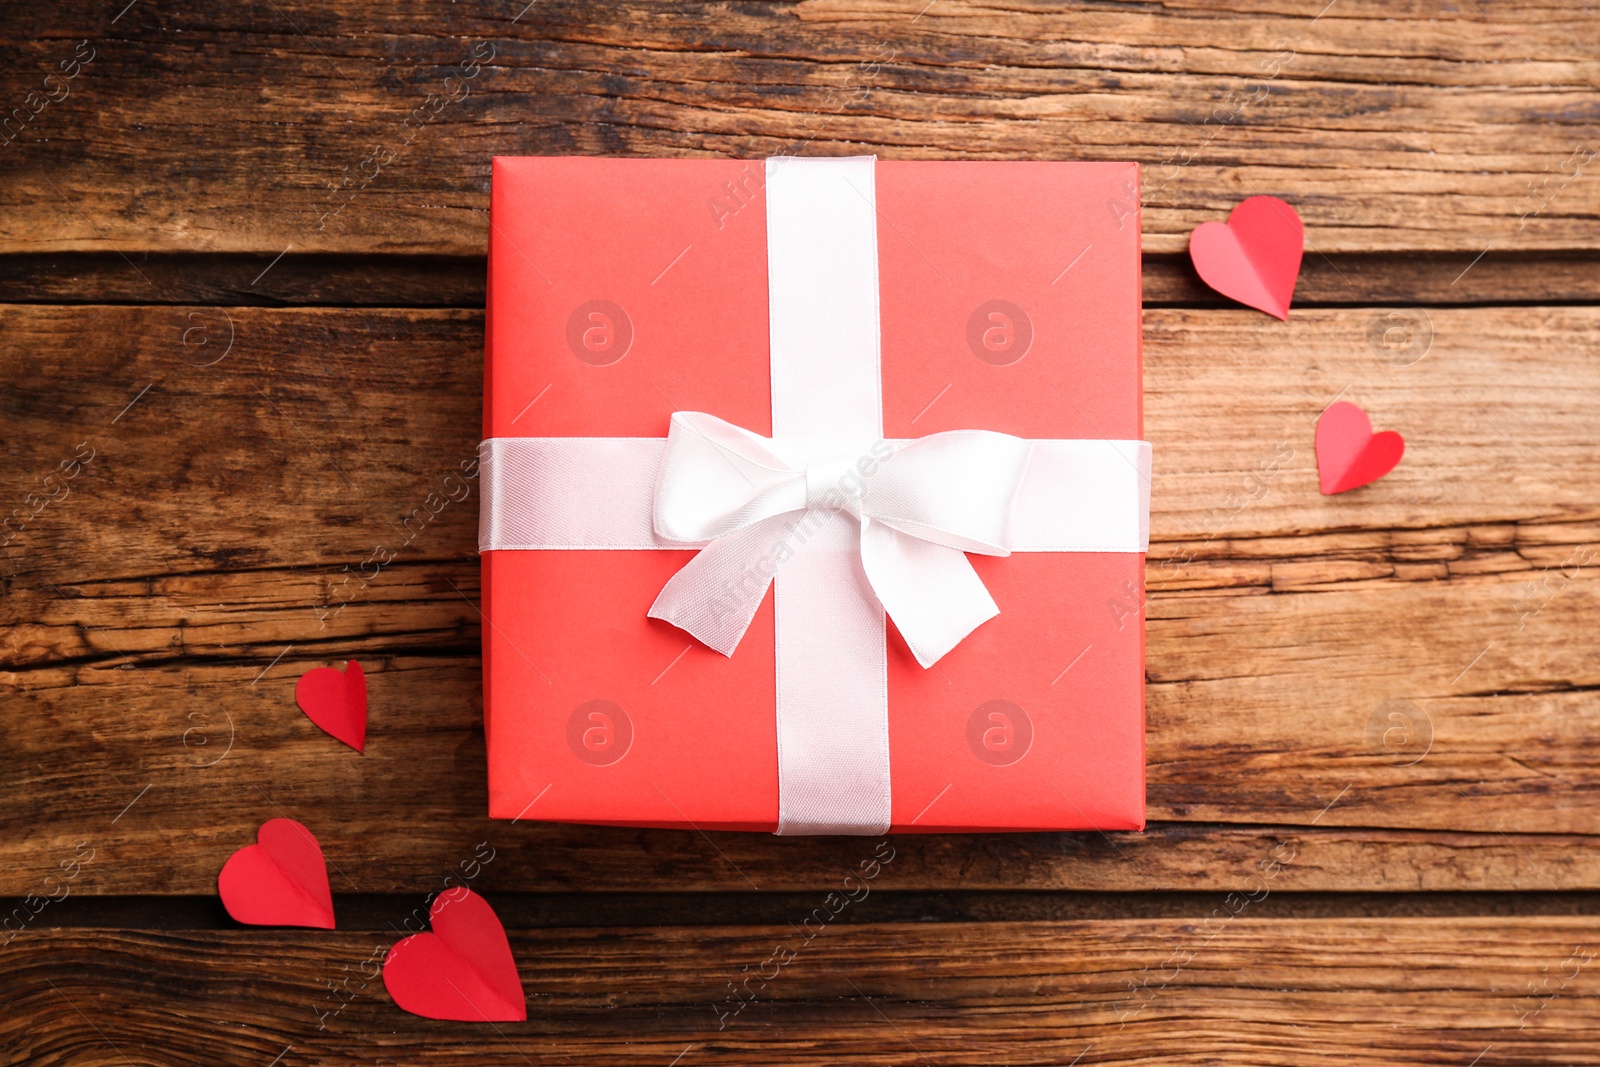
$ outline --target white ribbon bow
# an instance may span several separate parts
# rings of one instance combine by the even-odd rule
[[[655,496],[654,527],[666,541],[708,544],[667,582],[648,614],[674,624],[726,656],[738,645],[781,565],[804,547],[826,512],[845,512],[859,523],[859,561],[868,585],[923,667],[929,667],[999,610],[964,553],[1006,556],[1012,551],[1012,513],[1031,453],[1027,440],[981,429],[939,433],[895,446],[881,440],[852,452],[835,443],[771,441],[703,412],[676,412],[672,417]]]

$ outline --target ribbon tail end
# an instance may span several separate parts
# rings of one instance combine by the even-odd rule
[[[944,634],[938,642],[915,641],[907,637],[907,644],[920,666],[925,669],[931,668],[965,639],[982,624],[999,615],[999,609],[991,601],[988,611],[980,616],[970,616],[968,620],[964,620],[965,629],[958,634],[951,632]],[[906,636],[902,628],[902,637]]]
[[[661,620],[682,630],[699,643],[710,649],[730,658],[743,636],[744,630],[740,629],[737,633],[722,632],[718,633],[697,632],[692,620],[673,616],[669,607],[661,607],[659,598],[647,613],[647,617]]]

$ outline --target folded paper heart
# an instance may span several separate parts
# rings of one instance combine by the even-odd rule
[[[262,825],[257,834],[258,843],[239,849],[227,860],[218,877],[218,891],[228,915],[245,924],[309,927],[335,929],[333,905],[324,858],[317,840],[303,824],[287,818],[276,818]]]
[[[1204,283],[1225,296],[1286,321],[1302,258],[1304,242],[1303,224],[1292,206],[1272,196],[1257,196],[1246,199],[1231,212],[1227,222],[1205,222],[1191,233],[1189,249],[1194,266]]]
[[[358,751],[363,753],[367,721],[367,687],[363,670],[356,661],[348,661],[344,671],[330,667],[316,668],[301,676],[296,687],[296,703],[311,721],[326,733]]]
[[[440,893],[429,908],[431,932],[412,935],[395,944],[384,957],[383,972],[384,985],[397,1005],[410,1014],[433,1019],[472,1022],[522,1021],[527,1018],[525,996],[502,924],[487,902],[463,886]]]
[[[1334,495],[1369,484],[1391,471],[1402,458],[1405,445],[1401,434],[1391,431],[1373,434],[1369,418],[1361,408],[1352,403],[1340,401],[1332,405],[1318,418],[1315,441],[1321,494]]]

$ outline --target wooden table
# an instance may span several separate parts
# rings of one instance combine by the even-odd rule
[[[0,16],[0,397],[4,710],[0,723],[0,889],[11,902],[0,960],[0,1062],[21,1064],[1380,1063],[1600,1063],[1600,653],[1600,93],[1600,16],[1584,5],[1271,0],[1250,4],[882,2],[585,4],[554,0],[414,4],[114,2],[8,5]],[[1144,163],[1146,428],[1157,455],[1148,604],[1149,832],[902,838],[875,885],[736,1013],[729,992],[855,868],[870,842],[497,823],[486,819],[474,499],[433,514],[374,581],[349,579],[478,441],[489,159],[498,153],[758,157],[792,151],[906,158],[1131,159]],[[472,883],[504,917],[529,1001],[526,1024],[478,1026],[414,1019],[389,1002],[373,965],[429,895],[482,856]],[[1310,248],[1288,324],[1225,303],[1199,285],[1183,253],[1188,230],[1257,192],[1289,199],[1306,219]],[[214,899],[220,864],[279,814],[313,825],[331,862],[338,932],[240,928]],[[1410,443],[1403,465],[1377,485],[1334,499],[1316,493],[1313,420],[1335,397],[1356,400]],[[364,758],[328,741],[293,706],[299,674],[353,657],[369,670],[374,721]]]

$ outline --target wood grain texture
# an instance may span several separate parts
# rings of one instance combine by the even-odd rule
[[[28,893],[39,874],[86,837],[119,858],[85,872],[95,893],[206,892],[220,862],[258,822],[282,812],[317,821],[353,892],[404,891],[421,870],[448,869],[482,839],[514,855],[487,883],[509,889],[807,888],[832,875],[841,845],[497,824],[484,819],[475,495],[432,514],[422,503],[476,443],[482,314],[464,310],[14,306],[0,309],[7,377],[5,454],[17,506],[86,441],[95,456],[3,549],[5,639],[0,654],[15,711],[0,723],[9,750],[0,885]],[[1296,312],[1289,331],[1247,313],[1166,308],[1147,313],[1147,432],[1157,449],[1153,550],[1147,570],[1149,801],[1156,832],[1140,836],[1031,835],[915,842],[915,886],[1155,889],[1237,885],[1263,848],[1288,836],[1314,858],[1291,875],[1299,890],[1572,889],[1600,886],[1600,863],[1587,847],[1600,821],[1591,736],[1600,671],[1585,630],[1600,605],[1594,428],[1600,373],[1589,354],[1600,313],[1587,307],[1434,309],[1429,348],[1404,366],[1370,334],[1389,312],[1362,308]],[[1403,467],[1374,487],[1332,500],[1317,495],[1310,445],[1314,415],[1341,392],[1405,431],[1412,445]],[[371,747],[359,760],[323,737],[293,708],[293,680],[308,667],[355,657],[369,668],[374,705]],[[358,569],[380,543],[401,553],[367,582]]]
[[[511,944],[529,1000],[529,1021],[489,1027],[426,1021],[401,1014],[383,992],[374,963],[397,937],[381,933],[31,931],[0,951],[0,1055],[34,1065],[242,1063],[588,1063],[895,1064],[1283,1064],[1567,1064],[1590,1061],[1600,1037],[1600,999],[1594,994],[1595,925],[1581,918],[1256,920],[1245,897],[1186,919],[1049,923],[827,924],[813,919],[809,941],[796,924],[750,927],[512,931]],[[780,944],[794,957],[768,965]]]
[[[601,9],[572,0],[386,7],[350,3],[236,5],[213,1],[176,10],[143,3],[119,14],[39,4],[7,13],[12,38],[0,90],[15,119],[1,150],[0,251],[412,252],[461,255],[482,252],[490,158],[498,153],[748,157],[876,152],[887,158],[1130,159],[1144,163],[1146,249],[1179,252],[1189,230],[1255,192],[1285,196],[1305,214],[1312,248],[1321,252],[1594,250],[1600,243],[1596,82],[1600,80],[1600,41],[1583,6],[1397,4],[1381,0],[1207,4],[990,4],[951,0],[817,0],[801,4],[630,3]]]
[[[933,0],[334,3],[44,3],[0,10],[0,932],[0,1064],[56,1065],[1017,1063],[1022,1064],[1566,1064],[1599,1062],[1600,818],[1594,619],[1600,618],[1600,34],[1592,4],[1328,0]],[[875,842],[519,824],[484,819],[475,491],[434,513],[427,502],[479,437],[488,164],[496,153],[747,158],[794,152],[930,159],[1133,159],[1143,164],[1146,420],[1157,458],[1148,594],[1106,608],[1148,619],[1149,832],[899,837],[871,893],[804,937]],[[436,892],[461,881],[484,892],[504,916],[530,1005],[528,1023],[494,1028],[417,1020],[391,1005],[373,966]],[[1184,251],[1188,231],[1256,192],[1284,196],[1306,219],[1309,245],[1289,324],[1240,311],[1199,284]],[[328,856],[340,931],[239,929],[213,895],[222,861],[278,814],[313,825]],[[1355,400],[1410,442],[1401,468],[1374,486],[1331,500],[1316,494],[1312,419],[1335,397]],[[365,757],[322,736],[292,705],[298,674],[354,656],[370,670],[374,715]],[[361,577],[377,544],[398,550],[394,563]],[[765,982],[774,944],[801,950]],[[760,991],[734,1015],[730,982]]]

